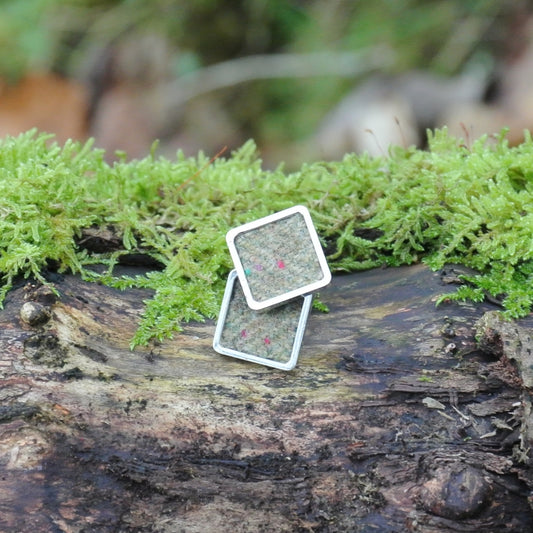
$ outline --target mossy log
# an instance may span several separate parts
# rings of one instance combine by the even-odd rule
[[[10,293],[0,317],[0,530],[21,532],[306,532],[527,532],[533,520],[532,496],[531,341],[527,333],[533,319],[510,323],[499,320],[495,304],[444,303],[436,308],[435,301],[455,279],[453,268],[436,274],[421,265],[338,276],[320,295],[330,313],[311,313],[297,369],[285,372],[224,357],[211,350],[214,322],[188,324],[173,340],[131,352],[128,347],[149,294],[140,290],[118,291],[67,275],[53,278],[59,299],[47,288],[23,282]]]

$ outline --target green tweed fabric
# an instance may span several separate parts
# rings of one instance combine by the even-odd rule
[[[237,277],[234,283],[233,289],[220,339],[220,345],[225,348],[279,362],[284,363],[288,362],[291,356],[302,310],[303,296],[291,301],[265,311],[255,311],[249,308]]]
[[[237,235],[235,239],[235,246],[239,255],[251,293],[255,301],[262,302],[321,280],[324,276],[303,216],[299,212],[289,216]]]

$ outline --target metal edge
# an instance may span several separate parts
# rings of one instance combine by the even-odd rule
[[[256,311],[260,311],[289,301],[295,298],[317,290],[327,285],[331,282],[332,276],[315,227],[308,208],[302,205],[296,205],[278,212],[234,228],[230,229],[226,235],[226,240],[246,301],[250,308]],[[267,300],[262,301],[256,300],[253,296],[250,288],[235,244],[235,240],[238,235],[265,225],[291,216],[296,213],[300,213],[303,217],[317,257],[323,275],[322,279],[315,282]]]
[[[295,336],[291,353],[289,359],[286,363],[281,363],[261,357],[224,347],[220,343],[221,336],[223,331],[235,280],[237,276],[236,270],[232,270],[228,277],[220,312],[215,331],[213,342],[213,349],[218,353],[222,355],[229,356],[243,360],[286,371],[294,369],[298,359],[312,302],[312,294],[308,294],[304,296],[296,333]]]

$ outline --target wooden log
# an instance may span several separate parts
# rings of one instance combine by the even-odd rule
[[[495,310],[494,304],[434,304],[449,278],[420,266],[379,270],[337,277],[321,294],[331,313],[311,313],[297,369],[288,373],[221,356],[211,349],[215,323],[189,324],[173,340],[130,352],[128,346],[149,293],[139,290],[121,292],[68,276],[56,276],[54,283],[62,297],[57,300],[49,290],[26,282],[11,292],[0,317],[0,531],[123,532],[295,532],[381,532],[530,531],[533,516],[531,463],[531,383],[527,374],[530,318],[508,326],[486,312]]]

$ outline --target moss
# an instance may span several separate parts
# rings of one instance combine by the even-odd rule
[[[228,229],[299,203],[309,207],[333,271],[351,271],[385,265],[393,266],[423,261],[436,270],[446,263],[464,264],[479,273],[465,278],[467,283],[446,298],[481,300],[487,293],[502,300],[506,315],[514,318],[529,313],[533,300],[533,169],[533,142],[529,136],[519,147],[509,147],[503,134],[490,146],[485,137],[469,148],[443,130],[431,133],[428,151],[395,148],[387,159],[348,155],[340,162],[306,164],[296,173],[263,169],[252,141],[228,157],[211,161],[204,155],[187,159],[179,153],[174,161],[150,155],[144,159],[106,164],[103,152],[87,144],[69,142],[60,147],[49,136],[32,131],[15,138],[7,137],[0,141],[0,267],[1,301],[18,276],[33,277],[46,284],[44,272],[51,267],[80,274],[83,278],[121,288],[142,287],[155,291],[154,297],[146,302],[145,314],[131,346],[170,336],[182,321],[203,319],[217,314],[231,261],[224,238]],[[106,253],[86,250],[78,244],[84,228],[115,228],[123,241],[118,250]],[[121,255],[134,253],[150,255],[163,269],[135,277],[117,277],[112,270]],[[98,273],[92,268],[96,263],[107,267]]]

